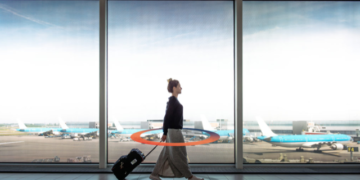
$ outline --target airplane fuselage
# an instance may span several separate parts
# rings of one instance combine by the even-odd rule
[[[220,136],[220,140],[232,140],[235,136],[234,130],[215,130],[217,131],[213,131],[213,132],[218,134]],[[243,136],[244,136],[248,133],[250,132],[247,129],[243,128]],[[208,134],[204,132],[203,132],[203,134]]]
[[[337,144],[347,144],[351,142],[351,137],[347,135],[339,134],[330,134],[328,135],[281,135],[265,138],[260,138],[263,139],[263,140],[276,146],[289,147],[295,147],[312,148],[316,147],[318,145],[331,145],[336,143]]]
[[[123,129],[122,131],[114,130],[111,131],[111,133],[125,135],[131,135],[137,132],[142,131],[147,129]]]
[[[52,131],[57,132],[61,132],[62,129],[60,128],[28,128],[24,129],[15,129],[20,132],[36,133],[40,133],[52,130]]]
[[[61,129],[61,131],[59,132],[66,133],[81,133],[79,134],[84,133],[89,133],[97,131],[99,131],[99,129],[95,128],[69,128],[67,129]]]

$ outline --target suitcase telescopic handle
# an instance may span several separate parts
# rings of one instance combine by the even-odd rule
[[[144,159],[146,159],[147,156],[154,150],[155,150],[155,148],[163,141],[160,141],[150,152],[146,155]]]

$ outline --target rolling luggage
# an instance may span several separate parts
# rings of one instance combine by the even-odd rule
[[[132,149],[128,155],[124,155],[119,158],[114,164],[112,168],[112,172],[114,173],[117,178],[117,179],[122,180],[140,164],[158,145],[156,145],[145,157],[144,155],[140,150],[136,148]]]

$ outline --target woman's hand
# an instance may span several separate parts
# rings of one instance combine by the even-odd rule
[[[165,135],[163,135],[161,139],[164,143],[165,141],[167,136]]]

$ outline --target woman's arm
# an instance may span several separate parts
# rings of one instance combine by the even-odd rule
[[[171,120],[171,118],[174,113],[176,106],[176,99],[172,98],[170,98],[168,103],[167,104],[166,113],[164,118],[163,127],[163,135],[167,135],[169,124]]]

